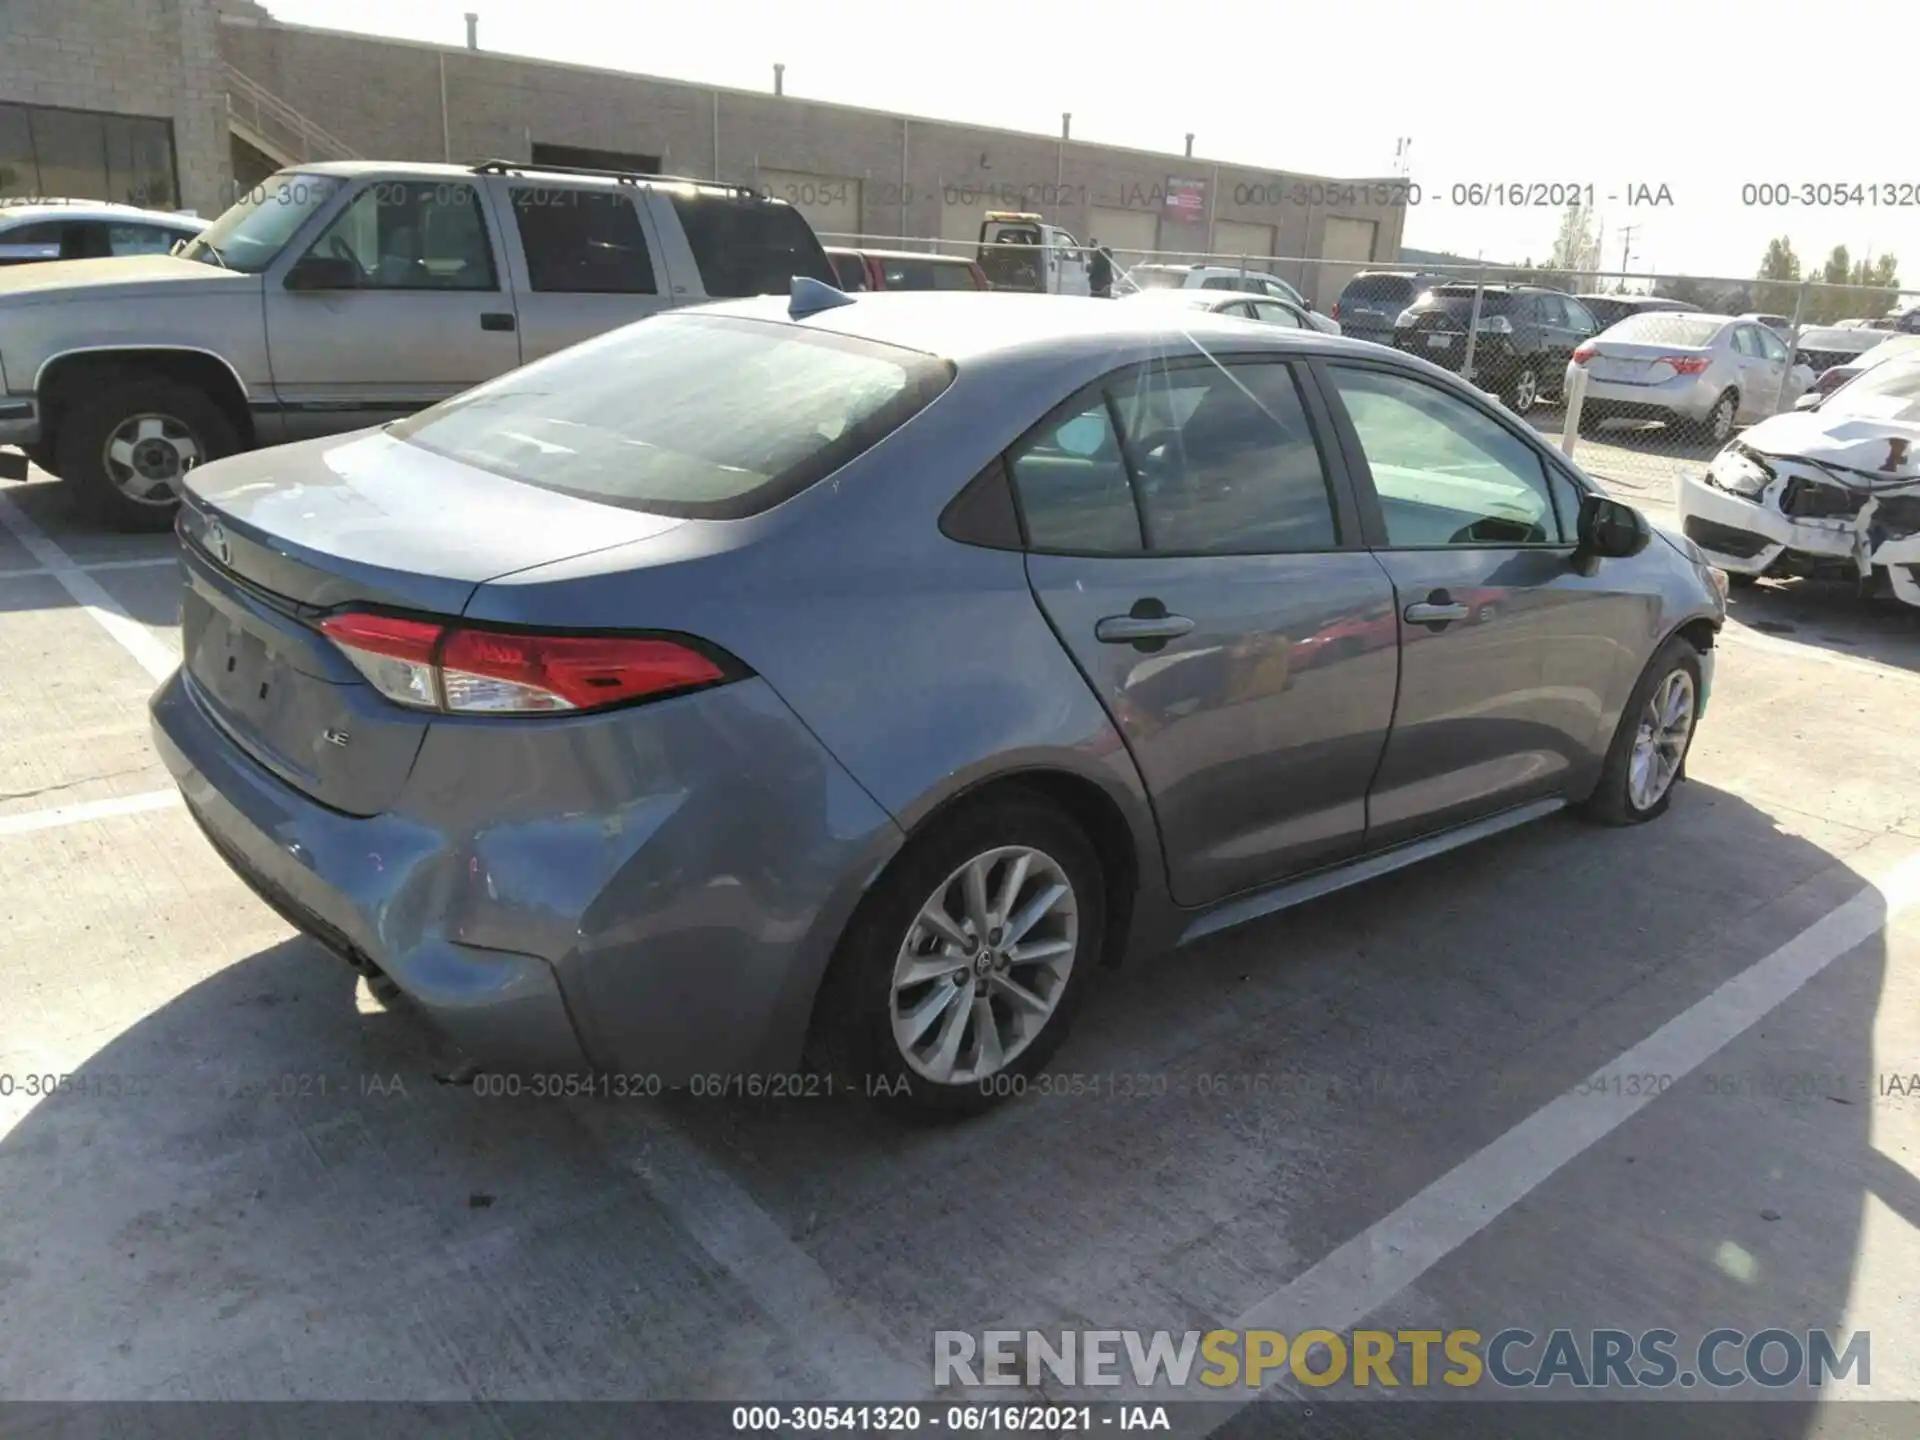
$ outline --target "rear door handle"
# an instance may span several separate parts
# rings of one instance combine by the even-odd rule
[[[1409,623],[1428,624],[1443,624],[1466,619],[1472,613],[1469,606],[1459,603],[1416,602],[1406,607],[1404,617]]]
[[[1194,629],[1194,620],[1178,615],[1146,617],[1128,615],[1107,617],[1098,621],[1095,628],[1096,639],[1105,643],[1121,644],[1169,640],[1185,636]]]
[[[485,312],[480,317],[481,329],[489,331],[514,331],[516,327],[515,315],[508,312]]]

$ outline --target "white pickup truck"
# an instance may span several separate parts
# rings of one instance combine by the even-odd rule
[[[1045,222],[1037,212],[989,211],[980,225],[977,261],[995,289],[1090,296],[1089,255],[1071,233]]]

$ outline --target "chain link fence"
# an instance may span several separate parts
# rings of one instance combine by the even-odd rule
[[[1680,475],[1701,467],[1737,431],[1837,387],[1883,344],[1909,334],[1920,349],[1920,290],[1774,280],[1598,271],[1576,273],[1477,264],[1404,266],[1304,257],[1112,248],[1112,295],[1179,287],[1285,294],[1339,323],[1345,334],[1420,355],[1495,394],[1591,473],[1640,503],[1671,507]],[[1091,242],[1069,257],[1056,244],[1006,244],[921,237],[822,235],[829,248],[902,250],[976,260],[1010,251],[1029,257],[1016,288],[1087,294]]]

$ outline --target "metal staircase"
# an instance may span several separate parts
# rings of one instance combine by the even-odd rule
[[[233,134],[278,164],[294,165],[313,161],[362,158],[358,152],[235,68],[231,63],[224,64],[229,125]]]

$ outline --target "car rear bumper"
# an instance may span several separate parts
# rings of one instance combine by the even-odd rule
[[[1895,596],[1909,605],[1920,606],[1920,535],[1884,536],[1851,520],[1799,520],[1688,475],[1680,481],[1678,505],[1683,533],[1707,554],[1712,563],[1729,572],[1756,575],[1772,570],[1827,570],[1860,574],[1884,573]]]
[[[604,716],[516,722],[436,720],[392,813],[357,819],[323,807],[258,764],[221,728],[184,673],[175,673],[151,700],[153,739],[195,819],[230,867],[288,921],[361,969],[382,972],[448,1036],[486,1068],[645,1075],[674,1086],[697,1074],[735,1075],[796,1066],[816,985],[865,882],[899,843],[898,831],[760,679]]]
[[[1703,423],[1709,416],[1720,392],[1695,377],[1677,377],[1662,384],[1638,385],[1594,379],[1589,372],[1584,404],[1588,406],[1603,405],[1611,415],[1629,418],[1675,418]],[[1567,382],[1570,386],[1576,367],[1568,366]]]

